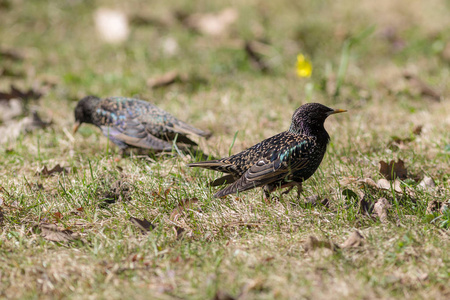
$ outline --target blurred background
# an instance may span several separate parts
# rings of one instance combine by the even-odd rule
[[[24,94],[33,92],[38,95],[22,96],[28,99],[40,98],[38,105],[42,115],[64,126],[70,126],[75,102],[86,95],[111,96],[135,96],[151,101],[182,119],[214,132],[229,142],[239,128],[244,136],[258,129],[255,140],[288,126],[293,110],[305,102],[316,101],[330,105],[337,104],[356,113],[362,108],[368,112],[372,106],[376,116],[402,111],[407,114],[423,110],[448,98],[449,91],[450,39],[450,2],[442,0],[418,1],[351,1],[290,1],[286,0],[268,1],[86,1],[78,0],[49,1],[0,0],[0,90],[7,99],[12,92],[11,85]],[[300,53],[313,72],[299,77],[297,58]],[[389,120],[380,121],[380,131]],[[3,112],[9,109],[3,100]],[[12,117],[2,116],[3,122]]]

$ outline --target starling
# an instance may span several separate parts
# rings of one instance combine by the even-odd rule
[[[148,102],[142,100],[122,97],[112,97],[101,99],[94,96],[87,96],[79,101],[75,109],[75,124],[73,130],[74,134],[82,123],[90,123],[99,127],[106,136],[122,150],[131,147],[150,149],[157,151],[167,151],[172,149],[173,141],[186,145],[195,146],[198,145],[186,136],[190,134],[205,137],[210,137],[210,133],[198,129],[177,119],[165,111]]]
[[[271,137],[243,151],[232,156],[216,160],[204,161],[188,164],[189,167],[200,167],[222,172],[226,175],[211,182],[210,186],[217,186],[225,184],[231,184],[214,194],[215,197],[221,197],[226,195],[244,191],[262,186],[266,197],[270,198],[270,193],[278,188],[289,188],[285,193],[289,192],[294,186],[298,186],[298,198],[302,190],[302,182],[312,176],[319,166],[324,156],[330,138],[324,127],[324,121],[330,115],[347,111],[345,110],[330,108],[318,103],[309,103],[301,106],[294,112],[289,130]]]

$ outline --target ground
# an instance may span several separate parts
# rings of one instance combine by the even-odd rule
[[[0,5],[0,90],[3,98],[20,98],[1,101],[0,153],[0,297],[44,299],[50,298],[225,299],[332,299],[415,298],[450,299],[449,213],[450,185],[450,7],[448,1],[303,1],[84,1],[43,1],[1,0]],[[92,94],[100,96],[133,96],[148,100],[194,126],[215,133],[209,140],[196,139],[204,153],[214,158],[235,153],[288,128],[293,111],[303,103],[314,101],[349,112],[330,117],[325,124],[332,139],[320,168],[304,185],[303,195],[298,201],[295,192],[284,195],[277,191],[270,200],[258,189],[216,200],[212,195],[218,190],[206,184],[220,175],[210,171],[188,168],[184,165],[200,158],[192,153],[138,154],[134,152],[124,155],[93,126],[85,124],[73,135],[73,109],[80,98]],[[129,29],[118,43],[110,43],[96,29],[95,20],[104,8],[116,10],[128,18]],[[312,63],[312,77],[298,77],[295,62],[301,53]],[[49,125],[32,128],[20,122],[34,111]],[[36,101],[23,95],[8,96],[12,84],[20,91],[32,90],[43,95]],[[380,171],[380,161],[396,161],[398,180],[394,180],[390,171]],[[161,87],[155,86],[168,71],[174,82]],[[19,113],[11,118],[11,103],[18,101]],[[204,19],[207,13],[220,14],[207,23]],[[244,50],[247,41],[253,51]]]

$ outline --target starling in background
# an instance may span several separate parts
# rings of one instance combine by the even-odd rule
[[[278,188],[290,187],[285,193],[289,192],[294,186],[298,186],[298,198],[302,189],[302,182],[312,176],[319,166],[324,156],[330,138],[324,127],[324,121],[330,115],[346,111],[344,110],[330,108],[318,103],[309,103],[303,105],[294,112],[289,130],[269,138],[235,155],[217,160],[205,161],[188,164],[189,167],[200,167],[222,172],[227,175],[213,181],[210,185],[215,186],[226,184],[231,184],[213,196],[219,197],[263,186],[266,197],[270,197],[270,193]]]
[[[123,150],[129,147],[133,147],[149,149],[157,151],[167,151],[172,149],[173,141],[187,145],[196,146],[197,144],[186,136],[189,135],[196,135],[202,137],[210,137],[210,133],[198,129],[177,119],[165,111],[148,102],[136,99],[121,97],[112,97],[103,99],[93,96],[87,96],[79,101],[75,110],[75,123],[73,133],[77,131],[79,126],[83,123],[91,123],[101,128],[102,132],[106,136]]]

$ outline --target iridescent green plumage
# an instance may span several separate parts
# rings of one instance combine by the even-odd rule
[[[238,192],[242,192],[257,187],[263,187],[267,197],[274,189],[285,187],[301,186],[302,182],[312,176],[319,166],[324,156],[329,139],[329,135],[324,128],[324,121],[329,115],[345,111],[341,110],[334,110],[318,103],[308,103],[297,109],[293,116],[290,129],[267,139],[235,155],[217,160],[207,161],[187,164],[191,167],[200,167],[222,172],[228,174],[210,183],[214,186],[225,184],[231,184],[213,196],[219,197]]]
[[[80,100],[75,110],[75,119],[78,125],[82,123],[90,123],[95,125],[102,129],[103,134],[116,144],[122,149],[129,147],[135,147],[148,149],[152,149],[158,151],[171,150],[175,139],[177,143],[181,143],[187,145],[198,145],[186,136],[188,135],[195,135],[203,137],[209,137],[210,133],[198,129],[186,123],[179,120],[167,112],[159,108],[148,102],[142,100],[122,97],[113,97],[102,99],[93,96],[89,96]]]

